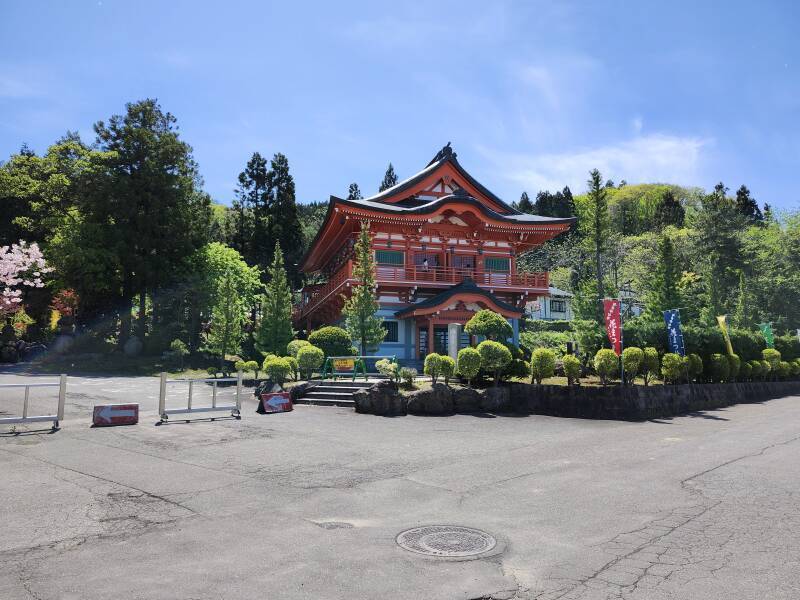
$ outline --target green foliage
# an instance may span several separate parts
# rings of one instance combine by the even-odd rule
[[[227,354],[240,352],[243,333],[243,328],[246,318],[246,305],[236,286],[236,279],[232,273],[225,273],[219,285],[219,295],[212,309],[210,328],[206,340],[206,350],[220,357],[220,370],[224,370],[224,361]]]
[[[375,362],[375,366],[378,372],[393,381],[399,381],[399,371],[400,369],[399,364],[388,359],[381,359]]]
[[[440,370],[441,375],[444,379],[446,385],[449,385],[450,380],[453,375],[455,371],[456,363],[450,356],[446,355],[442,356],[441,355]]]
[[[662,358],[661,372],[666,382],[673,383],[678,383],[680,380],[685,379],[686,373],[686,366],[683,359],[679,354],[673,353],[666,353]]]
[[[234,364],[234,368],[237,372],[240,371],[245,371],[246,366],[247,362],[242,360],[236,360]]]
[[[292,372],[292,364],[286,358],[276,357],[273,356],[264,360],[263,369],[268,379],[282,387],[289,377]]]
[[[399,371],[399,378],[403,381],[405,386],[410,389],[414,387],[414,381],[418,374],[416,368],[406,367],[402,367]]]
[[[796,359],[790,363],[791,369],[791,375],[796,378],[800,375],[800,359]]]
[[[525,328],[527,332],[571,332],[573,328],[573,321],[565,320],[528,320],[526,323]]]
[[[260,369],[260,364],[256,361],[253,360],[245,362],[243,371],[252,372],[257,379],[258,377],[258,373]]]
[[[601,349],[595,354],[594,361],[594,368],[600,378],[603,385],[608,384],[611,379],[614,378],[619,371],[619,359],[612,349]]]
[[[513,331],[509,322],[502,316],[490,310],[481,309],[465,324],[464,331],[470,335],[483,336],[491,340],[505,340],[509,338],[513,335]]]
[[[576,336],[570,332],[552,331],[525,331],[520,334],[520,344],[531,353],[537,348],[548,348],[558,357],[565,355],[567,342],[572,341]]]
[[[358,341],[361,354],[366,355],[378,347],[386,335],[386,330],[382,325],[383,319],[375,315],[380,307],[375,294],[376,287],[375,278],[375,266],[369,233],[370,225],[368,221],[362,221],[361,228],[355,246],[355,264],[353,270],[353,275],[357,282],[351,286],[352,292],[350,297],[346,299],[342,311],[345,321],[345,326],[352,339]]]
[[[185,357],[189,354],[189,350],[186,344],[181,339],[175,339],[170,344],[168,353],[170,358],[177,361],[180,368],[182,371]]]
[[[796,335],[783,335],[779,336],[775,336],[775,349],[781,353],[782,358],[790,361],[796,359],[800,358],[800,342]]]
[[[760,361],[761,367],[762,379],[767,379],[771,373],[772,369],[771,363],[765,360]]]
[[[313,377],[314,372],[319,370],[323,365],[325,358],[323,350],[310,344],[306,344],[299,347],[296,354],[296,358],[300,372],[307,380]]]
[[[787,361],[780,361],[776,370],[778,378],[783,379],[787,379],[791,374],[791,364]]]
[[[299,350],[303,347],[312,345],[310,341],[304,340],[293,340],[287,344],[286,350],[286,354],[293,357],[297,358]]]
[[[660,360],[658,351],[652,346],[644,347],[643,354],[643,359],[640,367],[643,377],[645,386],[647,386],[651,376],[657,376],[660,371]]]
[[[718,353],[710,355],[710,367],[708,370],[714,382],[723,382],[729,380],[730,374],[730,363],[726,355]]]
[[[607,338],[604,327],[595,321],[587,320],[581,320],[575,319],[574,324],[576,337],[582,352],[589,356],[593,356],[605,345]],[[627,324],[625,334],[627,337]]]
[[[390,162],[387,168],[383,179],[378,190],[382,192],[392,187],[398,183],[398,178],[394,170],[392,163]]]
[[[760,380],[763,378],[764,374],[762,365],[760,361],[756,360],[752,360],[747,363],[750,368],[750,376],[753,381]]]
[[[739,379],[742,381],[750,381],[752,378],[752,368],[749,362],[742,362],[740,366],[739,373]]]
[[[308,342],[324,351],[325,357],[332,356],[347,356],[352,355],[352,344],[350,336],[347,331],[339,327],[331,326],[326,326],[312,332],[308,337]]]
[[[562,362],[565,376],[567,377],[568,385],[572,386],[579,381],[581,370],[581,364],[577,357],[571,354],[568,354],[563,356]]]
[[[218,368],[214,366],[206,368],[206,371],[209,376],[216,378],[218,372]]]
[[[531,359],[531,373],[532,381],[540,385],[543,379],[549,378],[554,376],[556,363],[556,357],[554,352],[546,348],[538,348],[532,352]]]
[[[634,346],[629,346],[622,351],[622,362],[625,375],[627,381],[633,383],[637,375],[640,372],[642,364],[644,361],[644,353],[642,349]]]
[[[481,366],[487,370],[494,373],[494,380],[495,386],[498,384],[501,371],[512,359],[512,355],[509,349],[501,343],[491,340],[485,340],[478,345],[477,349],[480,355],[481,361]]]
[[[457,367],[458,374],[466,380],[469,386],[472,380],[478,373],[481,367],[481,356],[477,349],[468,347],[460,350],[458,354]]]
[[[672,241],[667,234],[663,234],[658,246],[658,259],[650,282],[646,308],[649,317],[655,320],[660,320],[664,310],[683,306],[679,291],[680,271]]]
[[[689,375],[692,380],[697,381],[700,376],[703,372],[703,362],[701,358],[698,354],[694,353],[690,353],[686,358],[688,362],[687,363]]]
[[[290,357],[284,357],[289,364],[290,365],[292,378],[296,381],[299,379],[299,365],[297,359],[293,357],[289,356]]]
[[[727,359],[729,363],[729,370],[728,381],[736,381],[740,371],[741,367],[741,360],[739,356],[735,354],[727,355]]]
[[[269,280],[262,304],[262,314],[256,334],[256,348],[263,353],[283,354],[286,350],[294,335],[292,327],[292,295],[284,266],[283,255],[280,245],[276,242],[274,250],[272,263],[268,271]]]
[[[781,353],[777,349],[763,349],[762,354],[763,359],[769,363],[771,372],[776,373],[779,369],[779,365],[782,359]]]
[[[583,231],[587,246],[587,250],[593,257],[595,284],[596,294],[595,299],[605,297],[603,260],[608,240],[608,233],[610,226],[608,203],[608,192],[602,181],[602,177],[598,169],[593,169],[588,180],[588,191],[584,214],[579,214],[579,225]],[[596,307],[594,312],[601,322],[602,308],[600,302],[595,302]]]
[[[438,378],[441,374],[441,362],[442,356],[436,353],[431,353],[426,355],[424,362],[424,373],[430,376],[434,384],[436,383]]]

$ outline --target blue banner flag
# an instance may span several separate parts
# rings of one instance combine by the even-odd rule
[[[664,320],[667,328],[668,340],[670,351],[685,357],[685,350],[683,336],[681,330],[681,326],[679,309],[671,309],[663,312]]]

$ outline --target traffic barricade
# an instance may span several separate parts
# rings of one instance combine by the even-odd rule
[[[160,373],[159,411],[160,422],[168,421],[169,415],[209,412],[230,412],[232,417],[240,418],[242,387],[242,372],[238,371],[236,377],[195,379],[184,378],[180,379],[168,379],[166,373]],[[188,384],[187,408],[166,408],[167,386],[171,384],[182,384]],[[212,393],[211,406],[193,406],[193,400],[194,385],[212,383]],[[225,382],[236,382],[235,399],[234,404],[218,404],[217,399],[218,384]]]
[[[61,374],[58,382],[48,383],[26,383],[0,384],[0,389],[24,388],[24,395],[22,416],[16,417],[6,417],[0,418],[0,425],[7,424],[42,422],[53,421],[53,430],[59,429],[60,423],[63,419],[66,394],[66,389],[67,375]],[[58,401],[56,414],[38,415],[29,416],[30,388],[58,388]]]

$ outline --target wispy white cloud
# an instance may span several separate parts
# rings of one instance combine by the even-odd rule
[[[22,78],[6,73],[0,72],[0,98],[9,98],[14,99],[32,97],[37,96],[39,92],[36,89],[34,85]]]
[[[652,134],[594,148],[581,149],[571,152],[543,154],[517,154],[497,153],[485,148],[480,149],[483,155],[493,162],[500,176],[531,191],[560,189],[567,184],[576,192],[584,190],[590,169],[598,168],[604,177],[618,181],[624,179],[630,183],[641,182],[664,182],[690,184],[697,181],[708,149],[713,143],[713,139],[657,134]]]

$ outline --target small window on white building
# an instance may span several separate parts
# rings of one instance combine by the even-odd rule
[[[556,313],[566,313],[566,300],[560,300],[552,299],[550,302],[550,306],[551,312]]]

